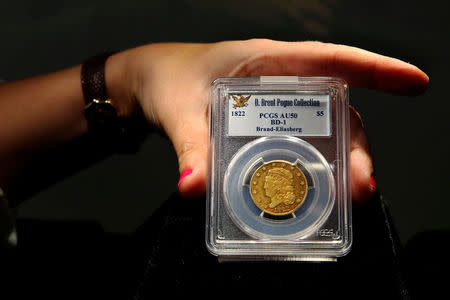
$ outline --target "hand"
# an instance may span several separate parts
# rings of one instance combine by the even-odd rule
[[[178,186],[180,195],[188,197],[205,195],[208,139],[208,99],[210,84],[215,78],[222,77],[276,75],[315,76],[331,76],[343,78],[352,86],[371,88],[402,95],[415,95],[424,91],[428,84],[428,76],[416,67],[399,60],[379,55],[353,47],[315,42],[283,42],[254,39],[256,40],[223,42],[212,44],[154,44],[125,51],[129,79],[132,84],[128,95],[139,103],[148,120],[162,129],[172,141],[179,160],[179,169],[182,177]],[[358,114],[351,108],[351,153],[350,158],[352,185],[352,196],[354,201],[362,201],[369,198],[374,191],[372,158],[370,154],[368,141]]]

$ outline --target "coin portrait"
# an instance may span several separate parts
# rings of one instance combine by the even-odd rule
[[[250,193],[254,202],[260,209],[269,214],[279,216],[288,215],[295,211],[303,202],[307,196],[308,184],[307,180],[303,172],[297,166],[286,161],[278,160],[266,162],[258,168],[252,175],[250,183]]]

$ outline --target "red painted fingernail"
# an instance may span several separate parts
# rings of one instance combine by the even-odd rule
[[[370,179],[370,184],[372,188],[373,191],[376,191],[376,187],[375,180],[374,176],[371,176]]]
[[[193,169],[191,168],[187,168],[189,169],[184,170],[181,175],[178,183],[178,188],[186,176],[190,175],[193,171]]]

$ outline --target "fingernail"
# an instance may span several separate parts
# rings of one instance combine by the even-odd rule
[[[358,112],[353,106],[349,105],[349,109],[351,109],[355,114],[359,120],[361,124],[362,128],[364,128],[364,124],[362,120],[362,118],[360,114]]]
[[[376,191],[376,188],[375,179],[373,175],[370,177],[370,183],[371,187],[374,192]]]
[[[185,169],[182,173],[179,180],[178,185],[178,189],[179,187],[186,176],[190,175],[193,171],[193,169],[191,168],[187,168],[189,169]]]

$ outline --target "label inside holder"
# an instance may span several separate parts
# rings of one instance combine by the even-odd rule
[[[281,135],[304,136],[330,136],[330,95],[325,93],[319,94],[315,93],[301,94],[255,94],[235,93],[228,96],[228,136],[264,136]]]

